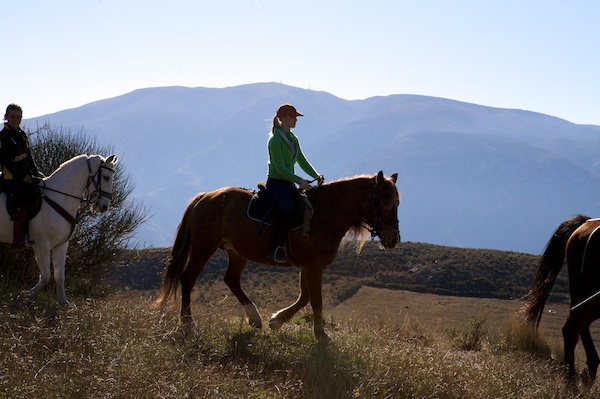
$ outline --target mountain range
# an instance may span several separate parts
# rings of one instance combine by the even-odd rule
[[[495,108],[440,98],[402,94],[347,101],[328,93],[298,88],[276,83],[258,83],[226,88],[180,87],[144,88],[116,97],[24,121],[24,127],[32,129],[44,123],[96,138],[99,143],[113,145],[135,187],[134,196],[148,208],[151,218],[137,233],[136,244],[146,247],[170,246],[187,203],[198,193],[226,186],[236,186],[254,189],[258,181],[265,181],[267,160],[266,142],[276,108],[283,103],[293,103],[303,114],[295,129],[306,156],[327,181],[362,174],[374,174],[382,169],[387,176],[399,172],[398,185],[402,198],[399,211],[402,240],[460,247],[496,249],[536,254],[541,252],[558,224],[578,212],[597,216],[600,199],[600,126],[575,124],[555,117],[525,110]]]

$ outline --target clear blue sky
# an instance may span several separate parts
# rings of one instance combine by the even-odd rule
[[[387,1],[269,0],[52,0],[19,0],[3,6],[2,30],[3,34],[2,81],[0,88],[0,108],[14,101],[23,106],[25,119],[124,94],[139,88],[178,85],[192,87],[226,87],[259,82],[278,82],[297,87],[328,92],[344,99],[362,99],[373,96],[395,94],[422,94],[496,107],[525,109],[556,116],[575,123],[600,125],[600,0],[391,0]]]

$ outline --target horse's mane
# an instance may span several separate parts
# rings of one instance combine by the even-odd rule
[[[330,182],[324,183],[324,185],[329,185],[334,183],[338,183],[348,181],[362,179],[371,179],[375,176],[374,175],[363,174],[359,175],[356,175],[352,177],[345,177],[334,180]]]
[[[52,173],[49,177],[50,177],[60,170],[66,169],[77,162],[81,159],[99,157],[103,160],[103,157],[99,155],[87,154],[80,154],[64,162],[54,171]]]
[[[68,167],[72,164],[79,160],[80,158],[84,158],[88,156],[89,155],[83,154],[76,156],[64,162],[54,171],[52,173],[49,177],[50,177],[56,174],[59,170],[64,169]]]
[[[347,246],[354,245],[355,247],[356,253],[359,254],[366,242],[370,238],[370,233],[363,225],[359,224],[351,227],[346,234],[343,239],[340,246],[340,250],[344,250]]]
[[[343,239],[340,246],[340,250],[343,250],[349,246],[354,245],[355,247],[356,253],[360,253],[367,240],[370,238],[370,232],[362,222],[362,221],[350,227]],[[322,184],[326,187],[337,183],[341,183],[363,179],[373,179],[373,175],[362,174],[351,177],[346,177]]]

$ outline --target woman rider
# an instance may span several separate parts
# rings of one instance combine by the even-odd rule
[[[5,122],[4,127],[0,132],[0,163],[2,167],[2,173],[3,185],[13,198],[15,207],[12,219],[14,223],[13,236],[13,246],[19,247],[28,244],[28,234],[27,211],[31,209],[36,196],[37,185],[33,183],[35,178],[43,178],[43,174],[38,169],[31,154],[27,135],[20,127],[22,119],[22,108],[15,104],[10,104],[7,108],[4,117]]]
[[[304,116],[289,104],[283,104],[278,108],[268,140],[268,177],[266,187],[270,195],[277,205],[274,210],[268,256],[276,262],[283,263],[287,261],[287,254],[283,242],[290,227],[291,220],[296,210],[296,188],[294,183],[298,184],[302,190],[310,189],[310,182],[296,175],[294,169],[296,162],[306,174],[322,182],[323,176],[319,174],[306,158],[301,149],[298,138],[290,129],[295,128],[298,116]]]

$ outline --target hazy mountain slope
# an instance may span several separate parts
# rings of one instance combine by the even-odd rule
[[[144,89],[28,121],[28,126],[43,121],[76,131],[83,128],[88,135],[97,137],[102,143],[112,143],[120,154],[136,186],[135,195],[150,207],[153,219],[140,230],[139,239],[143,244],[157,246],[170,245],[177,225],[188,202],[196,193],[230,185],[254,188],[257,182],[266,179],[266,139],[276,107],[285,102],[294,103],[305,115],[295,129],[310,160],[328,180],[383,170],[387,175],[399,171],[399,187],[404,197],[399,211],[403,238],[407,240],[480,248],[490,248],[538,253],[558,223],[575,213],[598,214],[599,184],[597,155],[600,151],[600,129],[596,126],[579,126],[554,117],[526,111],[493,108],[444,99],[410,95],[396,95],[349,102],[326,93],[300,89],[274,83],[260,83],[221,89],[174,87]]]

